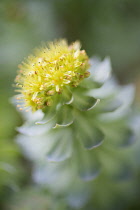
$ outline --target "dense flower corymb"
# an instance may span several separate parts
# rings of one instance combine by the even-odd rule
[[[89,76],[89,72],[87,70],[89,67],[89,59],[84,50],[80,50],[81,47],[78,41],[70,45],[69,46],[65,40],[59,40],[61,41],[49,43],[48,46],[44,46],[38,49],[36,49],[34,55],[30,55],[25,62],[18,66],[20,69],[18,75],[15,80],[16,82],[16,86],[20,89],[17,91],[20,91],[22,96],[25,101],[25,107],[31,107],[33,111],[47,107],[45,106],[50,106],[53,102],[53,98],[58,94],[63,94],[63,89],[69,87],[76,87],[80,82],[80,81]]]

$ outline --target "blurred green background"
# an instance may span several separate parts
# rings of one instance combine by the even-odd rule
[[[0,3],[0,114],[1,118],[0,123],[0,209],[4,209],[7,199],[13,192],[17,192],[19,188],[25,188],[30,182],[30,163],[23,157],[19,147],[18,147],[14,141],[14,137],[16,134],[15,127],[22,123],[20,117],[13,106],[10,104],[9,99],[15,94],[12,86],[18,68],[18,64],[30,53],[34,47],[39,46],[42,41],[51,41],[60,38],[66,38],[69,42],[79,40],[82,42],[82,46],[87,52],[89,56],[97,55],[103,58],[106,56],[110,56],[114,72],[121,83],[125,83],[132,82],[136,84],[137,88],[137,101],[140,101],[140,21],[140,0],[53,0],[44,0],[40,1],[34,0],[1,0]]]

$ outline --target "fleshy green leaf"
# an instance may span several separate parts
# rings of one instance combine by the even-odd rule
[[[80,170],[80,176],[82,180],[86,181],[90,181],[94,179],[100,174],[100,170],[97,169],[99,168],[92,168],[94,169],[90,168],[87,167],[86,169],[82,168],[84,169]]]
[[[71,91],[66,88],[63,90],[62,99],[62,103],[65,104],[71,104],[73,101],[73,96],[71,92]]]
[[[74,96],[74,102],[73,102],[75,107],[80,110],[82,111],[86,111],[90,110],[96,106],[100,101],[100,99],[96,99],[92,97],[88,96],[82,96],[77,94],[77,95]]]
[[[105,112],[113,112],[117,109],[122,105],[122,102],[116,99],[110,100],[108,99],[106,102],[106,104],[103,104],[102,111]]]
[[[109,122],[120,119],[127,114],[128,114],[128,113],[130,109],[130,107],[134,99],[134,94],[135,90],[133,85],[127,85],[120,89],[120,90],[116,98],[120,101],[122,105],[116,110],[114,112],[108,113],[100,114],[98,119],[102,121]]]
[[[51,107],[47,107],[47,110],[44,117],[41,121],[37,121],[35,124],[39,125],[43,125],[46,124],[52,120],[53,120],[56,114],[56,111]]]
[[[72,124],[74,120],[74,118],[71,107],[68,105],[64,105],[58,108],[60,109],[57,110],[56,123],[54,127],[55,128],[62,127],[66,127]]]
[[[63,161],[71,156],[72,150],[72,136],[71,131],[65,128],[65,130],[58,131],[58,129],[56,132],[52,132],[52,139],[49,140],[52,141],[52,145],[48,153],[47,154],[47,160],[53,162],[59,162]]]
[[[94,179],[99,175],[100,171],[100,166],[94,154],[93,153],[88,151],[81,147],[82,146],[77,144],[76,149],[77,154],[76,155],[76,159],[78,168],[78,172],[81,179],[85,181],[89,181]]]
[[[75,208],[78,209],[85,205],[86,202],[88,201],[90,192],[89,193],[89,188],[86,184],[86,186],[80,183],[78,183],[77,182],[73,184],[72,189],[70,189],[70,191],[67,197],[67,201],[70,206],[75,209]],[[78,184],[78,186],[76,185]]]
[[[118,89],[119,88],[117,83],[114,77],[113,79],[112,76],[108,81],[104,83],[101,87],[97,88],[93,88],[88,91],[87,95],[93,97],[97,98],[104,99],[113,95],[116,93],[117,93]]]
[[[25,123],[23,126],[19,127],[16,128],[17,131],[25,135],[30,136],[40,135],[46,132],[50,127],[47,125],[36,125],[32,123]]]
[[[120,148],[126,147],[131,145],[132,144],[136,142],[137,136],[135,132],[131,126],[128,126],[126,120],[125,121],[119,120],[120,121],[115,121],[115,123],[110,122],[108,123],[104,123],[104,126],[102,123],[102,128],[103,132],[105,135],[105,142],[107,139],[108,143],[109,141],[112,142],[112,147],[120,150]]]
[[[48,188],[60,194],[64,192],[66,193],[66,189],[70,189],[69,188],[71,185],[72,181],[71,179],[73,170],[68,167],[69,165],[69,160],[63,161],[58,163],[56,162],[54,163],[44,160],[43,164],[36,164],[34,168],[33,178],[35,182],[42,185],[42,186],[47,185],[47,189]]]
[[[86,149],[90,150],[99,146],[103,143],[104,138],[104,134],[98,129],[96,128],[94,128],[91,130],[92,132],[89,131],[89,133],[86,129],[84,133],[82,132],[81,131],[80,139]]]
[[[127,129],[124,135],[124,137],[120,145],[122,147],[126,147],[132,145],[134,142],[135,144],[136,138],[136,136],[132,130],[128,129]]]
[[[94,58],[90,60],[91,64],[92,64],[90,69],[89,70],[91,74],[91,76],[95,82],[103,83],[108,79],[109,79],[111,72],[111,66],[110,59],[108,58],[106,58],[102,61],[101,62],[98,58]]]
[[[90,150],[99,146],[103,143],[104,139],[104,135],[102,131],[98,129],[95,125],[93,125],[92,121],[88,121],[90,120],[84,118],[84,117],[79,116],[76,122],[75,121],[77,128],[77,134],[78,138],[86,149]]]

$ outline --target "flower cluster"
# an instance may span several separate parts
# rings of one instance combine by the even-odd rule
[[[24,98],[26,107],[31,107],[33,111],[44,108],[52,105],[55,97],[59,94],[63,93],[63,89],[69,87],[77,87],[81,80],[89,76],[89,72],[87,70],[89,67],[89,59],[84,50],[80,50],[81,47],[78,41],[70,45],[64,40],[61,40],[57,42],[48,43],[48,47],[44,46],[40,48],[35,50],[35,55],[31,55],[27,58],[26,62],[23,62],[19,67],[20,69],[15,81],[16,81],[16,85],[19,89],[23,98]]]

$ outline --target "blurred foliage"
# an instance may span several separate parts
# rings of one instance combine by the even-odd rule
[[[81,40],[83,46],[87,51],[89,55],[97,54],[102,57],[109,55],[113,63],[113,67],[121,82],[134,81],[134,78],[137,78],[137,101],[140,101],[139,89],[140,85],[140,27],[140,0],[105,0],[51,0],[44,0],[40,1],[32,0],[1,0],[0,3],[0,83],[0,114],[1,118],[0,125],[0,201],[0,207],[2,210],[2,203],[6,202],[9,195],[17,191],[18,186],[23,185],[24,181],[24,172],[28,170],[28,163],[23,160],[21,153],[19,149],[13,140],[16,133],[15,131],[15,127],[21,124],[21,119],[9,102],[9,99],[14,93],[12,86],[16,73],[17,66],[25,56],[29,54],[34,47],[40,45],[40,41],[46,41],[55,39],[65,37],[70,41]],[[137,146],[135,154],[139,154],[139,147]],[[137,199],[134,202],[134,207],[136,208]],[[130,209],[134,209],[133,205]],[[28,175],[30,178],[30,171]]]
[[[87,51],[90,56],[97,54],[104,57],[104,56],[109,55],[111,58],[113,64],[113,68],[116,72],[121,80],[122,81],[130,81],[131,77],[134,77],[140,70],[140,31],[139,27],[140,21],[140,1],[138,0],[98,0],[62,0],[60,1],[55,1],[56,6],[55,8],[61,24],[62,26],[64,36],[68,37],[69,41],[73,41],[76,39],[80,39],[84,47]]]
[[[6,210],[62,210],[66,209],[65,206],[64,202],[61,200],[51,198],[47,191],[38,189],[37,187],[29,186],[26,188],[22,191],[13,196],[9,201],[10,202],[6,204],[5,209]]]

